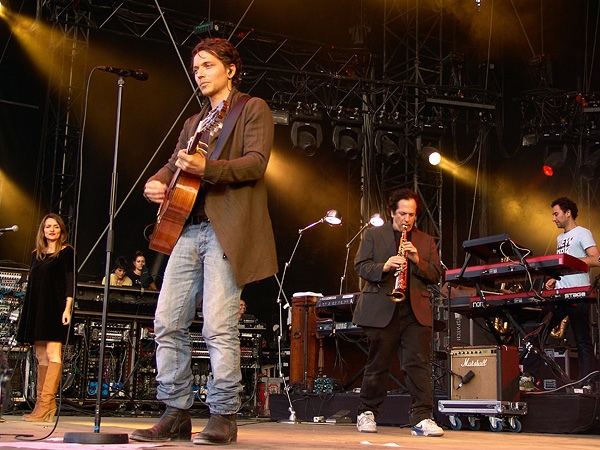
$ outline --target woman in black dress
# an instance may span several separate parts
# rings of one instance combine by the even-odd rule
[[[158,289],[155,283],[153,277],[149,273],[149,271],[146,265],[146,259],[142,251],[137,251],[134,258],[133,263],[133,269],[127,272],[127,276],[132,280],[134,287],[139,287],[143,290],[144,289],[151,289],[156,290]]]
[[[18,341],[27,344],[33,344],[38,363],[37,374],[37,397],[35,407],[32,413],[23,416],[26,421],[52,421],[56,411],[56,402],[55,398],[61,376],[61,362],[62,346],[66,339],[71,316],[74,287],[74,250],[67,242],[66,226],[59,215],[51,213],[44,217],[40,224],[36,239],[36,248],[33,254],[27,289],[17,336]]]

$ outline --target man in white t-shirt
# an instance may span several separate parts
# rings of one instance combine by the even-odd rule
[[[585,262],[590,266],[600,266],[599,260],[600,254],[590,230],[576,224],[575,220],[578,214],[578,209],[576,203],[565,197],[561,197],[552,202],[552,210],[553,222],[564,231],[557,238],[557,249],[556,253],[561,254],[565,253],[578,258]],[[549,323],[549,329],[553,329],[557,325],[568,315],[570,320],[578,352],[579,378],[582,378],[594,370],[594,359],[592,342],[590,332],[590,303],[580,303],[575,305],[561,306],[556,309]],[[563,276],[559,280],[549,279],[546,284],[546,289],[555,289],[584,286],[590,286],[590,277],[588,272]]]

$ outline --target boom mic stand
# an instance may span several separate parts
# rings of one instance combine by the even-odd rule
[[[106,341],[106,332],[107,312],[110,289],[110,275],[111,255],[113,250],[114,238],[113,224],[115,213],[117,174],[117,165],[122,103],[122,94],[124,82],[124,76],[119,74],[118,83],[117,112],[113,162],[111,181],[109,209],[109,226],[107,236],[107,244],[106,255],[103,305],[101,323],[101,333],[99,345],[98,374],[95,411],[94,433],[88,433],[68,432],[64,434],[63,442],[68,443],[93,444],[110,444],[129,443],[128,434],[124,433],[104,434],[100,434],[102,386],[104,361],[104,349]]]
[[[349,256],[350,246],[363,231],[370,225],[377,227],[383,226],[384,222],[379,214],[374,214],[360,229],[354,236],[346,245],[346,254],[343,274],[340,281],[340,287],[339,294],[341,295],[343,291],[343,284],[345,280],[347,272],[347,267]]]
[[[277,297],[277,302],[279,306],[279,333],[277,337],[279,376],[282,380],[289,406],[288,410],[290,413],[289,419],[279,421],[279,423],[292,424],[298,424],[299,422],[296,417],[296,413],[293,407],[289,392],[291,386],[286,383],[283,371],[281,344],[283,337],[283,309],[289,309],[290,305],[286,297],[284,306],[281,298],[283,290],[283,285],[288,267],[289,267],[297,249],[304,232],[309,229],[321,223],[326,222],[332,226],[340,226],[342,223],[341,215],[335,210],[329,210],[324,217],[302,229],[298,229],[298,238],[289,259],[285,264],[281,279],[279,283],[279,289]]]

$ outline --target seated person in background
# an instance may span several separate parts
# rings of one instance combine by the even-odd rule
[[[141,251],[137,251],[134,258],[133,263],[133,269],[128,271],[126,275],[130,278],[132,282],[134,287],[139,287],[143,290],[144,289],[149,289],[158,290],[153,278],[150,274],[148,269],[146,265],[146,259],[144,255]]]
[[[125,275],[128,269],[128,264],[126,259],[122,255],[116,259],[113,268],[113,273],[110,274],[110,286],[133,286],[132,280]],[[103,285],[105,282],[105,276],[102,281]]]
[[[241,320],[246,311],[246,304],[244,300],[242,299],[240,299],[240,304],[239,309],[237,314],[238,320]]]

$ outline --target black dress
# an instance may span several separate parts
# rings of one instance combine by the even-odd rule
[[[146,289],[150,289],[150,284],[154,282],[153,277],[149,274],[149,270],[144,265],[141,275],[138,276],[133,270],[127,272],[126,274],[132,281],[134,287],[138,287]]]
[[[73,263],[74,249],[68,245],[55,257],[47,257],[42,260],[38,260],[34,251],[28,280],[28,284],[17,335],[17,342],[32,344],[36,341],[46,341],[65,342],[69,326],[62,325],[62,317],[66,304],[66,298],[73,296]]]

